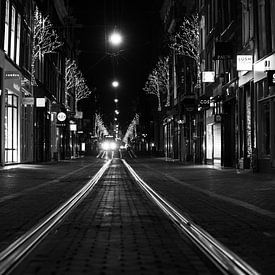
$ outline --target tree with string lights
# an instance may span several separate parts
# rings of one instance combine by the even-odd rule
[[[178,32],[171,36],[170,40],[169,47],[174,50],[177,55],[187,56],[195,61],[197,69],[197,82],[196,86],[200,88],[200,72],[201,74],[200,66],[200,62],[199,39],[199,24],[198,15],[196,14],[189,17],[185,17],[180,27]]]
[[[107,135],[109,135],[109,134],[107,130],[101,117],[101,115],[96,113],[95,116],[95,135],[99,138],[101,138]]]
[[[57,49],[63,45],[58,36],[56,32],[53,28],[53,26],[48,17],[44,17],[39,10],[37,6],[34,12],[33,27],[32,47],[31,72],[31,82],[32,86],[36,85],[35,74],[35,63],[39,56],[43,56],[49,53],[54,53]]]
[[[137,136],[137,132],[136,127],[138,125],[139,121],[139,115],[137,114],[136,113],[133,119],[128,127],[126,132],[122,140],[125,144],[128,144],[129,139],[130,141]]]
[[[161,111],[161,106],[160,89],[159,84],[158,73],[156,69],[153,69],[152,73],[150,73],[143,89],[147,94],[151,94],[157,96],[158,102],[158,111]]]
[[[156,65],[157,79],[160,90],[162,90],[166,95],[166,102],[165,107],[169,107],[170,105],[170,98],[169,79],[169,57],[167,56],[165,57],[160,57]]]

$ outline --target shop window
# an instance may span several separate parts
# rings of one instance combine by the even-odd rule
[[[262,117],[261,121],[262,129],[261,134],[262,132],[262,140],[261,144],[262,148],[262,154],[265,155],[270,155],[270,103],[268,102],[262,104]]]
[[[18,162],[18,141],[19,143],[18,136],[18,95],[6,93],[5,102],[5,162],[8,163],[14,162]]]

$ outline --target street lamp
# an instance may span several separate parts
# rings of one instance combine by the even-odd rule
[[[122,42],[122,37],[120,33],[116,31],[114,31],[109,37],[109,41],[112,45],[117,46],[121,44]]]
[[[119,86],[119,82],[115,80],[112,82],[112,86],[115,88]]]
[[[115,103],[118,103],[118,99],[116,97],[114,100]]]

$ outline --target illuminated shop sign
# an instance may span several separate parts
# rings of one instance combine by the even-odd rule
[[[70,131],[77,131],[77,125],[75,124],[70,124]]]
[[[204,109],[209,109],[210,107],[210,97],[208,97],[204,95],[205,96],[201,96],[199,100],[199,107],[203,108]]]
[[[270,70],[268,71],[267,72],[268,86],[275,86],[275,70]]]
[[[253,60],[253,56],[251,55],[237,55],[237,71],[252,71]]]
[[[45,107],[46,105],[46,98],[36,98],[36,107]]]
[[[6,71],[5,74],[5,79],[20,79],[20,73],[19,73],[16,71]]]
[[[213,71],[206,71],[202,72],[202,82],[215,82],[215,72]]]
[[[32,97],[26,97],[22,98],[22,104],[26,106],[27,105],[34,105],[34,98]]]
[[[59,112],[57,115],[57,120],[61,122],[65,121],[67,116],[66,115],[64,112]]]

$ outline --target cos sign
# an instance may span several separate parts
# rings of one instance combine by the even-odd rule
[[[268,86],[275,86],[275,70],[270,70],[268,71],[267,72]]]
[[[199,106],[203,108],[204,109],[209,109],[210,107],[210,98],[206,96],[202,96],[199,100]]]

